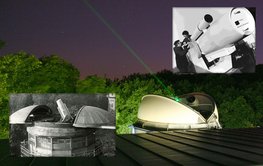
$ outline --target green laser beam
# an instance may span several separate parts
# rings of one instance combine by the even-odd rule
[[[121,36],[121,35],[117,33],[109,23],[109,22],[104,19],[101,15],[89,2],[89,0],[83,0],[83,1],[86,5],[99,19],[112,33],[119,41],[131,54],[132,55],[136,58],[139,62],[157,81],[165,90],[170,95],[174,98],[177,99],[178,97],[173,94],[165,85],[154,73],[150,68],[139,56],[128,44]]]

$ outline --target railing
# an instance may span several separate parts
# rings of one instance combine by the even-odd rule
[[[21,142],[20,146],[21,152],[21,157],[29,157],[33,156],[29,150],[30,149],[27,149],[28,146],[27,141],[23,141],[25,142]]]
[[[95,146],[95,151],[94,149],[95,156],[96,156],[102,153],[102,149],[103,145],[100,141],[100,144],[97,146]]]

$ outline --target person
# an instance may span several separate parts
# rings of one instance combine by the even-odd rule
[[[182,42],[181,42],[178,40],[177,39],[174,43],[174,47],[173,49],[176,56],[176,59],[177,67],[181,73],[182,71],[183,73],[188,72],[188,60],[186,56],[187,56],[188,48],[184,49],[182,47]]]
[[[183,37],[184,35],[183,43],[183,47],[184,49],[187,48],[189,42],[191,42],[191,35],[189,35],[189,32],[185,30],[182,32]]]
[[[191,35],[189,35],[189,32],[185,30],[185,31],[182,32],[182,34],[184,37],[183,44],[185,42],[186,43],[191,42]]]
[[[183,47],[182,45],[183,49],[189,49],[188,43],[191,42],[192,42],[191,36],[188,31],[184,30],[182,33],[182,34],[184,38],[183,43]],[[188,61],[188,72],[193,73],[197,72],[195,70],[194,64],[190,61]]]

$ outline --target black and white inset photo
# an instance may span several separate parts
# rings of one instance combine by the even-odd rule
[[[92,157],[100,155],[109,157],[115,155],[115,127],[116,123],[115,116],[115,94],[10,94],[10,115],[9,119],[10,127],[10,145],[11,155],[25,157],[29,157],[33,156],[38,157],[72,157],[83,156]]]
[[[256,61],[255,58],[255,51],[256,47],[255,43],[256,39],[256,8],[234,7],[216,7],[174,7],[172,10],[172,29],[173,33],[172,40],[173,53],[172,57],[173,71],[183,73],[251,73],[255,72]]]

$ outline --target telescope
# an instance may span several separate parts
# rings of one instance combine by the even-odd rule
[[[208,14],[204,15],[203,19],[199,23],[193,32],[191,37],[190,48],[188,55],[189,58],[195,66],[196,72],[219,72],[223,73],[232,71],[235,66],[235,58],[233,58],[233,55],[240,56],[249,56],[249,57],[253,63],[251,64],[255,64],[254,53],[249,49],[248,45],[243,39],[255,32],[255,21],[253,16],[248,9],[244,8],[230,8],[227,12],[219,18],[215,20],[212,15]],[[248,52],[251,51],[251,55],[245,55],[243,47],[247,48]]]

